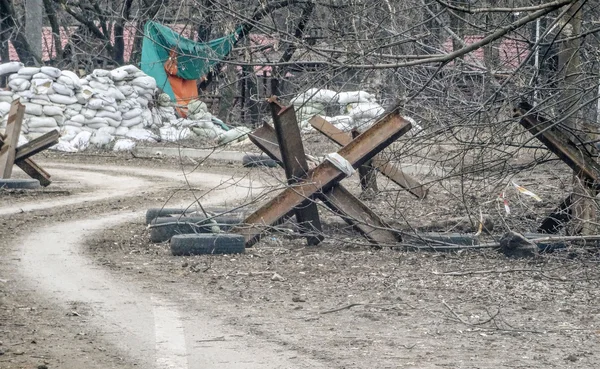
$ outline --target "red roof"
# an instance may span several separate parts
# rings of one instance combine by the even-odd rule
[[[513,39],[504,39],[494,46],[498,52],[499,60],[499,68],[497,69],[508,71],[516,69],[527,57],[530,50],[527,42]],[[464,56],[465,62],[472,64],[478,64],[483,65],[484,61],[484,49],[482,47]],[[483,39],[485,37],[481,35],[474,35],[470,36],[465,36],[463,39],[466,45],[470,45]],[[444,52],[448,53],[452,52],[452,39],[448,38],[443,45]]]

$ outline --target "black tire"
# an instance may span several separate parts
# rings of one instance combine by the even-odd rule
[[[267,156],[262,154],[247,154],[242,158],[242,162],[244,167],[253,167],[264,166],[273,168],[278,166],[278,162]]]
[[[218,226],[220,231],[228,231],[234,226],[241,223],[242,219],[234,217],[217,217],[207,220],[207,218],[202,216],[188,217],[174,217],[159,217],[151,221],[150,237],[150,241],[154,243],[160,243],[168,241],[175,235],[207,233],[211,233],[214,226]]]
[[[174,214],[179,215],[183,214],[186,210],[183,208],[151,208],[147,210],[146,215],[146,224],[150,224],[155,218],[170,216]]]
[[[232,234],[195,234],[191,235],[177,235],[172,237],[170,245],[172,255],[176,256],[222,254],[237,254],[245,252],[245,240],[242,235]]]
[[[155,219],[161,217],[203,217],[202,211],[193,207],[188,209],[182,208],[151,208],[146,211],[146,225],[150,224]],[[230,209],[217,207],[213,208],[205,208],[206,211],[211,217],[222,213],[226,213],[222,218],[242,218],[246,216],[248,210],[240,210],[227,213]],[[223,222],[228,224],[228,222]]]
[[[39,180],[33,179],[0,179],[0,188],[9,189],[37,189],[41,187]]]
[[[159,217],[151,221],[150,226],[150,241],[154,243],[160,243],[168,241],[175,235],[201,233],[209,233],[212,225],[204,226],[202,223],[206,221],[206,217]]]

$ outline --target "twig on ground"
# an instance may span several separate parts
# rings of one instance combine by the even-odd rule
[[[353,303],[337,308],[320,312],[318,313],[321,314],[327,314],[336,312],[351,308],[355,306],[364,305],[366,305],[363,303]]]

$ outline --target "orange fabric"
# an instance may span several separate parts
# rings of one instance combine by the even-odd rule
[[[195,80],[185,80],[181,78],[174,75],[168,75],[168,79],[172,89],[175,95],[176,103],[179,105],[187,105],[190,100],[198,98],[198,91],[197,86]],[[175,108],[182,117],[186,117],[188,115],[180,108]]]
[[[186,80],[177,76],[177,55],[175,51],[171,49],[169,59],[165,62],[164,67],[167,73],[169,83],[175,96],[176,104],[181,105],[187,105],[190,100],[198,98],[198,92],[197,85],[195,80]],[[177,112],[184,118],[188,115],[184,108],[176,108]]]

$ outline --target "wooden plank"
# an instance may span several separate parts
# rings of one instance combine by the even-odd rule
[[[311,198],[321,191],[325,192],[338,182],[344,178],[344,174],[329,161],[325,161],[309,172],[307,177],[288,187],[266,204],[248,217],[243,223],[248,224],[265,224],[270,225],[276,222],[293,208],[301,204],[306,198]],[[370,159],[402,135],[410,130],[411,124],[394,111],[378,121],[370,128],[350,143],[339,150],[338,154],[348,160],[355,169]],[[236,228],[232,232],[244,235],[248,248],[260,239],[261,231],[253,227],[242,229]]]
[[[363,191],[371,190],[375,193],[379,192],[378,191],[377,180],[375,169],[372,165],[373,158],[358,168],[359,175],[361,187]],[[353,138],[356,138],[360,133],[357,129],[353,129],[351,133]]]
[[[403,172],[399,166],[377,156],[373,160],[374,167],[381,173],[416,197],[421,199],[426,197],[428,191],[424,187],[417,179]],[[353,140],[348,134],[342,131],[321,117],[319,116],[315,116],[308,121],[312,126],[334,142],[341,146],[345,146]]]
[[[6,139],[0,149],[0,178],[7,179],[11,177],[18,143],[18,139],[20,134],[25,108],[17,99],[12,104],[9,113],[5,135]]]
[[[60,134],[57,130],[53,130],[21,146],[16,149],[15,162],[25,159],[34,155],[58,143],[59,142]]]
[[[365,204],[349,192],[343,185],[338,183],[330,190],[319,196],[324,203],[334,212],[342,217],[346,222],[352,226],[369,240],[376,243],[383,244],[397,241],[400,237],[397,233],[392,231],[388,225],[375,213]],[[261,143],[271,143],[276,142],[276,136],[275,129],[269,125],[265,124],[253,132],[250,136],[254,136],[257,141]],[[272,159],[281,161],[281,153],[277,144],[261,144],[261,149]]]
[[[309,169],[298,124],[296,118],[293,106],[282,109],[274,100],[270,103],[277,139],[278,140],[281,158],[288,182],[288,184],[293,184],[305,177]],[[318,245],[324,238],[317,206],[311,199],[307,199],[298,206],[295,207],[295,213],[301,234],[307,234],[307,241],[308,245]]]
[[[600,164],[597,163],[594,156],[598,154],[597,150],[592,147],[580,147],[571,139],[567,133],[562,131],[560,126],[549,121],[538,114],[531,111],[532,107],[526,103],[520,103],[514,110],[514,115],[522,118],[518,121],[524,127],[535,137],[540,141],[551,151],[570,167],[574,170],[576,174],[582,178],[586,184],[596,189],[600,189]]]

